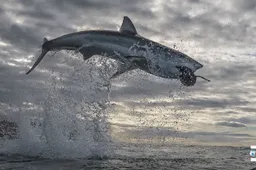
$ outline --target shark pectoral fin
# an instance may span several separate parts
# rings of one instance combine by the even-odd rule
[[[110,79],[111,79],[115,78],[124,73],[138,68],[137,66],[132,63],[120,63],[119,65],[116,73],[112,75]]]
[[[77,52],[79,52],[83,55],[83,59],[86,60],[90,58],[94,55],[96,55],[99,50],[99,49],[94,46],[90,45],[91,46],[83,46],[78,49]]]
[[[86,60],[92,57],[94,54],[88,51],[84,52],[79,52],[83,55],[83,59]]]
[[[117,72],[109,79],[111,79],[115,78],[124,73],[135,69],[139,69],[141,67],[145,67],[148,63],[145,57],[139,56],[126,56],[122,58],[125,58],[125,62],[124,63],[120,63],[118,67]]]

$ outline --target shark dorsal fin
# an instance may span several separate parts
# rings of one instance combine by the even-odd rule
[[[130,19],[128,18],[130,17],[124,16],[123,21],[123,22],[119,31],[123,33],[134,35],[138,34],[137,33],[136,29],[134,25]]]

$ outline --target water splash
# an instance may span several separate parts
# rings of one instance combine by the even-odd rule
[[[69,70],[49,73],[47,81],[44,81],[44,91],[40,96],[40,101],[34,103],[30,103],[35,109],[31,112],[28,108],[23,106],[19,108],[19,116],[15,120],[19,128],[19,137],[15,140],[7,140],[1,141],[2,146],[0,153],[17,154],[15,153],[32,156],[37,156],[56,159],[57,158],[81,158],[111,156],[112,150],[110,149],[111,139],[109,132],[108,115],[110,109],[108,104],[110,89],[110,83],[107,79],[114,69],[113,61],[100,57],[95,57],[87,62],[76,61],[68,59],[65,61],[68,66],[76,66],[74,71]]]

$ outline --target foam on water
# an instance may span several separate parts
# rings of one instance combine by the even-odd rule
[[[28,94],[31,98],[20,107],[18,113],[19,116],[15,115],[14,121],[18,124],[19,130],[18,140],[2,140],[0,152],[10,154],[19,154],[33,156],[37,156],[56,159],[57,158],[77,158],[110,156],[112,152],[109,146],[111,141],[107,119],[109,110],[108,101],[108,97],[110,90],[110,83],[107,78],[113,69],[114,65],[108,60],[101,58],[94,57],[93,59],[87,62],[83,62],[74,60],[66,59],[67,65],[75,66],[75,70],[71,71],[70,69],[52,72],[44,83],[44,89],[42,94]],[[39,95],[41,99],[36,102],[32,100],[34,95]],[[41,81],[34,85],[42,84]]]

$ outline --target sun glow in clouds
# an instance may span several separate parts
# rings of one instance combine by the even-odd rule
[[[22,63],[30,63],[31,61],[26,58],[16,58],[11,60]]]
[[[2,41],[0,41],[0,47],[3,46],[1,47],[6,47],[11,45]]]

